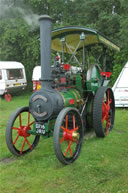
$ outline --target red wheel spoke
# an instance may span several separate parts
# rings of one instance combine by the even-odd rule
[[[107,106],[105,102],[104,101],[103,99],[103,104],[105,109],[107,109]]]
[[[110,102],[108,104],[109,106],[112,102],[112,99],[108,101]]]
[[[72,152],[70,145],[71,146],[70,144],[69,148],[70,152]],[[69,141],[67,139],[67,143],[69,146]],[[71,142],[72,142],[72,141],[71,140]],[[71,154],[72,154],[73,153],[71,153]]]
[[[32,147],[27,138],[26,137],[26,141],[30,149],[32,149]]]
[[[78,140],[75,140],[76,144],[78,144]]]
[[[79,129],[78,125],[73,131],[75,131]]]
[[[111,127],[111,124],[109,120],[107,123],[107,127]]]
[[[19,134],[18,134],[13,143],[13,145],[16,143],[19,137]]]
[[[71,131],[67,129],[62,126],[61,125],[61,130],[62,128],[65,132],[70,133],[71,133]]]
[[[73,131],[79,130],[78,129],[78,125],[76,128],[75,125],[75,115],[73,115]]]
[[[32,121],[34,122],[32,122],[27,126],[29,127],[36,121]]]
[[[106,118],[106,113],[105,115],[102,119],[102,125],[103,123]]]
[[[71,147],[69,149],[70,150],[70,153],[72,158],[72,150],[71,150]],[[71,146],[71,145],[70,145]]]
[[[108,122],[106,125],[105,133],[107,136],[108,132]]]
[[[60,145],[64,140],[64,137],[62,137],[60,141]]]
[[[68,128],[68,115],[66,115],[65,126],[67,130]]]
[[[109,120],[108,119],[106,126],[105,133],[107,136],[108,132],[108,128],[112,127],[111,126],[111,124]]]
[[[112,104],[112,99],[110,99],[110,93],[109,95],[110,91],[108,89],[107,96],[107,106],[110,106],[111,102]]]
[[[70,142],[71,144],[69,144],[69,141],[67,141],[68,145],[70,145],[69,148],[71,156],[72,156],[72,152],[71,147],[72,141]]]
[[[20,128],[12,127],[12,129],[16,130],[20,130]]]
[[[62,125],[61,128],[62,129],[65,131],[66,131],[66,127],[65,129]]]
[[[70,151],[72,157],[72,151],[70,145],[71,147],[72,141],[70,141],[70,144],[67,140],[68,146],[66,152],[65,151],[64,156],[66,156],[68,151],[70,150]]]
[[[20,154],[22,154],[23,150],[25,144],[26,138],[24,138],[24,141],[21,148]]]
[[[19,118],[20,128],[22,126],[21,113],[19,113]]]
[[[109,111],[110,107],[111,102],[112,104],[112,99],[110,99],[110,91],[108,89],[107,93],[107,97],[106,106],[106,110]]]
[[[75,128],[75,116],[73,114],[73,131]]]
[[[28,110],[28,120],[27,125],[29,125],[30,119],[30,112]]]

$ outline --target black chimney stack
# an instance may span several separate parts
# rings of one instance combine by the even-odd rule
[[[51,76],[51,32],[52,20],[50,16],[46,15],[41,15],[39,19],[40,23],[40,47],[41,63],[41,85],[43,88],[51,86],[52,77]]]
[[[41,15],[39,19],[40,23],[40,39],[41,65],[41,89],[33,93],[33,94],[30,99],[29,106],[30,111],[33,117],[35,118],[36,122],[40,122],[42,123],[49,120],[50,119],[55,118],[64,106],[64,102],[62,97],[59,93],[59,92],[52,88],[52,81],[51,62],[51,28],[52,24],[51,19],[48,15],[43,15],[42,17]]]

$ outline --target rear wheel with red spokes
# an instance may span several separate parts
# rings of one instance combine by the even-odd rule
[[[54,147],[56,155],[59,161],[63,164],[69,164],[75,161],[78,157],[79,156],[82,144],[83,136],[83,127],[80,114],[79,113],[77,110],[78,109],[68,107],[66,108],[64,108],[59,114],[56,120],[56,121],[54,129]]]
[[[107,87],[100,87],[97,91],[97,92],[94,99],[93,110],[93,124],[95,132],[98,137],[103,137],[107,136],[108,132],[112,130],[114,124],[115,112],[115,104],[113,92],[111,88]]]
[[[13,113],[8,122],[8,124],[6,130],[6,141],[9,151],[15,155],[20,156],[25,154],[31,151],[35,148],[39,141],[40,136],[31,135],[29,132],[34,125],[34,119],[29,111],[29,107],[20,107]]]

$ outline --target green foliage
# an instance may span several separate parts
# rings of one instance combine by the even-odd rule
[[[28,86],[30,86],[29,83],[31,81],[32,75],[32,71],[34,66],[38,64],[40,64],[39,59],[40,54],[39,41],[37,37],[31,32],[30,31],[29,27],[22,18],[18,17],[17,18],[5,19],[4,18],[0,24],[0,49],[0,60],[14,61],[18,61],[23,63],[27,72]]]
[[[53,19],[54,28],[63,26],[68,25],[79,25],[89,27],[96,29],[117,43],[121,46],[121,53],[119,53],[108,51],[107,64],[107,71],[113,71],[112,84],[113,84],[117,77],[121,69],[125,63],[128,59],[127,52],[128,54],[128,40],[127,36],[128,32],[128,24],[127,20],[128,16],[128,0],[110,0],[106,1],[96,0],[91,1],[89,0],[44,0],[6,0],[6,4],[4,0],[1,0],[2,6],[0,17],[1,15],[0,24],[0,60],[13,60],[22,62],[25,66],[28,82],[31,84],[32,71],[34,66],[40,64],[40,49],[38,37],[39,37],[39,24],[38,19],[39,15],[44,14],[49,14]]]
[[[128,59],[127,55],[128,51],[128,49],[122,49],[122,51],[121,52],[117,54],[117,52],[114,56],[113,61],[113,71],[111,85],[112,86],[116,80],[121,71]]]

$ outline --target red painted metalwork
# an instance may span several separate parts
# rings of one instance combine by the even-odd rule
[[[71,67],[70,64],[65,64],[63,65],[62,65],[65,70],[68,71],[69,71]]]
[[[61,78],[61,83],[66,83],[66,78],[64,77]]]
[[[110,72],[101,72],[102,77],[103,76],[106,76],[108,78],[113,74]]]
[[[76,124],[75,121],[76,123],[75,116],[74,114],[73,117],[73,129],[72,130],[68,129],[68,115],[66,115],[65,120],[65,127],[63,126],[61,126],[61,128],[63,131],[63,136],[60,140],[60,144],[64,143],[63,142],[63,141],[67,141],[67,145],[68,145],[66,150],[64,154],[64,156],[66,156],[69,150],[72,158],[73,153],[72,155],[72,151],[71,146],[73,142],[77,144],[78,144],[78,142],[76,138],[74,141],[73,136],[73,132],[78,130],[79,129],[78,125],[76,128]]]
[[[34,122],[33,120],[30,124],[30,112],[28,112],[28,115],[27,126],[22,125],[22,122],[21,113],[19,113],[19,127],[14,127],[13,125],[12,129],[15,130],[17,130],[17,135],[14,141],[13,140],[13,144],[14,146],[19,138],[20,137],[24,137],[24,139],[23,143],[21,147],[20,154],[24,153],[23,152],[24,146],[26,142],[31,150],[32,148],[32,147],[29,141],[28,142],[28,137],[31,135],[26,131],[31,130],[30,126],[35,123]]]
[[[107,94],[106,98],[107,96],[106,103],[104,99],[103,98],[102,111],[102,126],[105,122],[106,124],[105,133],[107,136],[108,132],[108,128],[112,127],[111,126],[110,119],[110,108],[111,110],[110,104],[112,103],[112,99],[110,99],[110,92],[108,89]]]
[[[70,99],[69,102],[70,106],[71,105],[75,104],[75,99]]]
[[[10,102],[12,98],[11,94],[5,94],[5,100],[9,102]]]
[[[57,55],[56,60],[59,60],[61,58],[58,56]]]
[[[40,89],[41,87],[41,81],[33,81],[33,91],[36,91]]]

